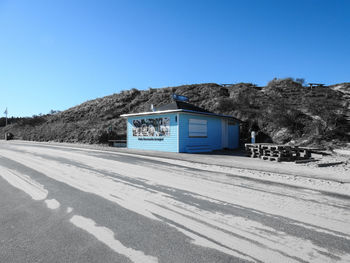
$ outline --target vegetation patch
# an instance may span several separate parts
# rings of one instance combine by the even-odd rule
[[[301,145],[320,145],[332,147],[350,141],[349,109],[350,83],[343,83],[330,86],[316,87],[305,87],[302,79],[295,80],[288,78],[286,79],[275,79],[271,81],[263,88],[250,83],[241,83],[229,85],[222,85],[211,83],[187,85],[157,89],[139,90],[135,89],[123,91],[119,93],[86,102],[62,112],[52,111],[46,115],[35,116],[28,118],[8,118],[9,125],[5,127],[5,118],[0,118],[0,133],[11,132],[17,138],[26,140],[93,143],[106,143],[110,140],[119,140],[126,139],[126,121],[120,117],[121,114],[148,111],[152,103],[155,107],[171,102],[171,95],[175,93],[189,97],[191,103],[210,111],[221,114],[230,115],[242,120],[241,135],[242,143],[249,142],[251,130],[257,131],[257,142],[294,143]]]

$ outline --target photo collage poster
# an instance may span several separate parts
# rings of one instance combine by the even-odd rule
[[[146,136],[147,137],[159,137],[170,136],[170,118],[168,117],[164,117],[160,118],[152,118],[136,119],[132,121],[133,129],[132,127],[133,136],[140,137]]]

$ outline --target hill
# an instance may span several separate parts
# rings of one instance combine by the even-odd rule
[[[249,83],[241,83],[229,85],[221,85],[213,83],[199,84],[143,90],[132,89],[108,96],[85,102],[62,112],[29,118],[20,118],[10,119],[8,127],[4,127],[4,118],[0,122],[0,133],[11,132],[18,138],[26,140],[93,143],[104,143],[111,139],[125,139],[126,129],[125,120],[119,116],[124,113],[149,111],[151,103],[156,107],[170,102],[173,93],[189,97],[191,103],[216,113],[231,115],[244,121],[242,125],[241,134],[242,141],[247,141],[251,130],[259,131],[257,138],[258,142],[293,143],[304,145],[341,145],[350,140],[350,83],[344,83],[328,86],[310,88],[304,86],[290,78],[285,79],[275,79],[271,81],[264,87],[258,87]]]

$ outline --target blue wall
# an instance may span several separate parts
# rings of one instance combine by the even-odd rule
[[[174,152],[178,152],[178,139],[176,113],[171,114],[159,114],[142,116],[128,117],[127,126],[127,147],[133,149],[157,150],[161,151]],[[136,119],[158,118],[162,118],[165,117],[170,117],[170,136],[154,137],[141,137],[133,136],[132,129],[133,128],[132,121]],[[163,139],[161,140],[153,140],[151,139]]]
[[[179,148],[180,152],[206,152],[221,149],[221,118],[212,116],[191,114],[185,113],[180,113],[179,116]],[[198,119],[207,120],[207,138],[193,138],[189,137],[189,119]]]

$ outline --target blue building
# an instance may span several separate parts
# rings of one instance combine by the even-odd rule
[[[209,152],[214,150],[227,149],[234,149],[239,147],[239,121],[235,117],[216,114],[182,101],[175,100],[173,103],[160,107],[149,112],[135,113],[125,114],[120,116],[127,118],[127,147],[132,149],[153,150],[172,152]]]

